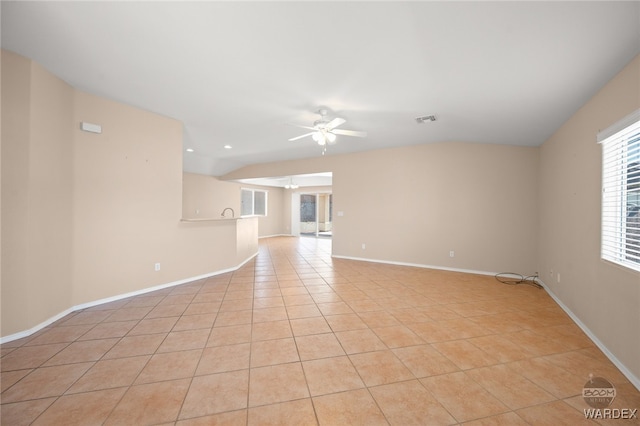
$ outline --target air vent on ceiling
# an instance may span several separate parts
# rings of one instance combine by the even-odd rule
[[[415,119],[418,124],[422,124],[426,121],[436,121],[436,119],[435,115],[430,115],[428,116],[418,117]]]

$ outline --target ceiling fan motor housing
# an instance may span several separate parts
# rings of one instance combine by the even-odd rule
[[[314,123],[314,127],[318,128],[319,129],[323,128],[330,122],[324,119],[316,120]]]

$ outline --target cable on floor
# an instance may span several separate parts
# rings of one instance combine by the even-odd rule
[[[509,272],[495,274],[495,278],[500,282],[509,285],[517,285],[521,284],[530,285],[543,290],[543,286],[538,282],[538,277],[537,273],[534,275],[529,276],[525,276],[520,274]]]

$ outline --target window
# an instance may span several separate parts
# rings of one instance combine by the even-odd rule
[[[602,144],[603,154],[602,224],[601,258],[605,259],[635,270],[640,271],[640,109],[598,134],[598,142]]]
[[[267,216],[267,191],[251,189],[241,189],[241,216]]]

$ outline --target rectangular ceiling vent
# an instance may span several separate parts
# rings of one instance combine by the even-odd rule
[[[436,117],[434,115],[430,115],[428,116],[418,117],[415,119],[418,124],[422,124],[426,121],[436,121]]]

